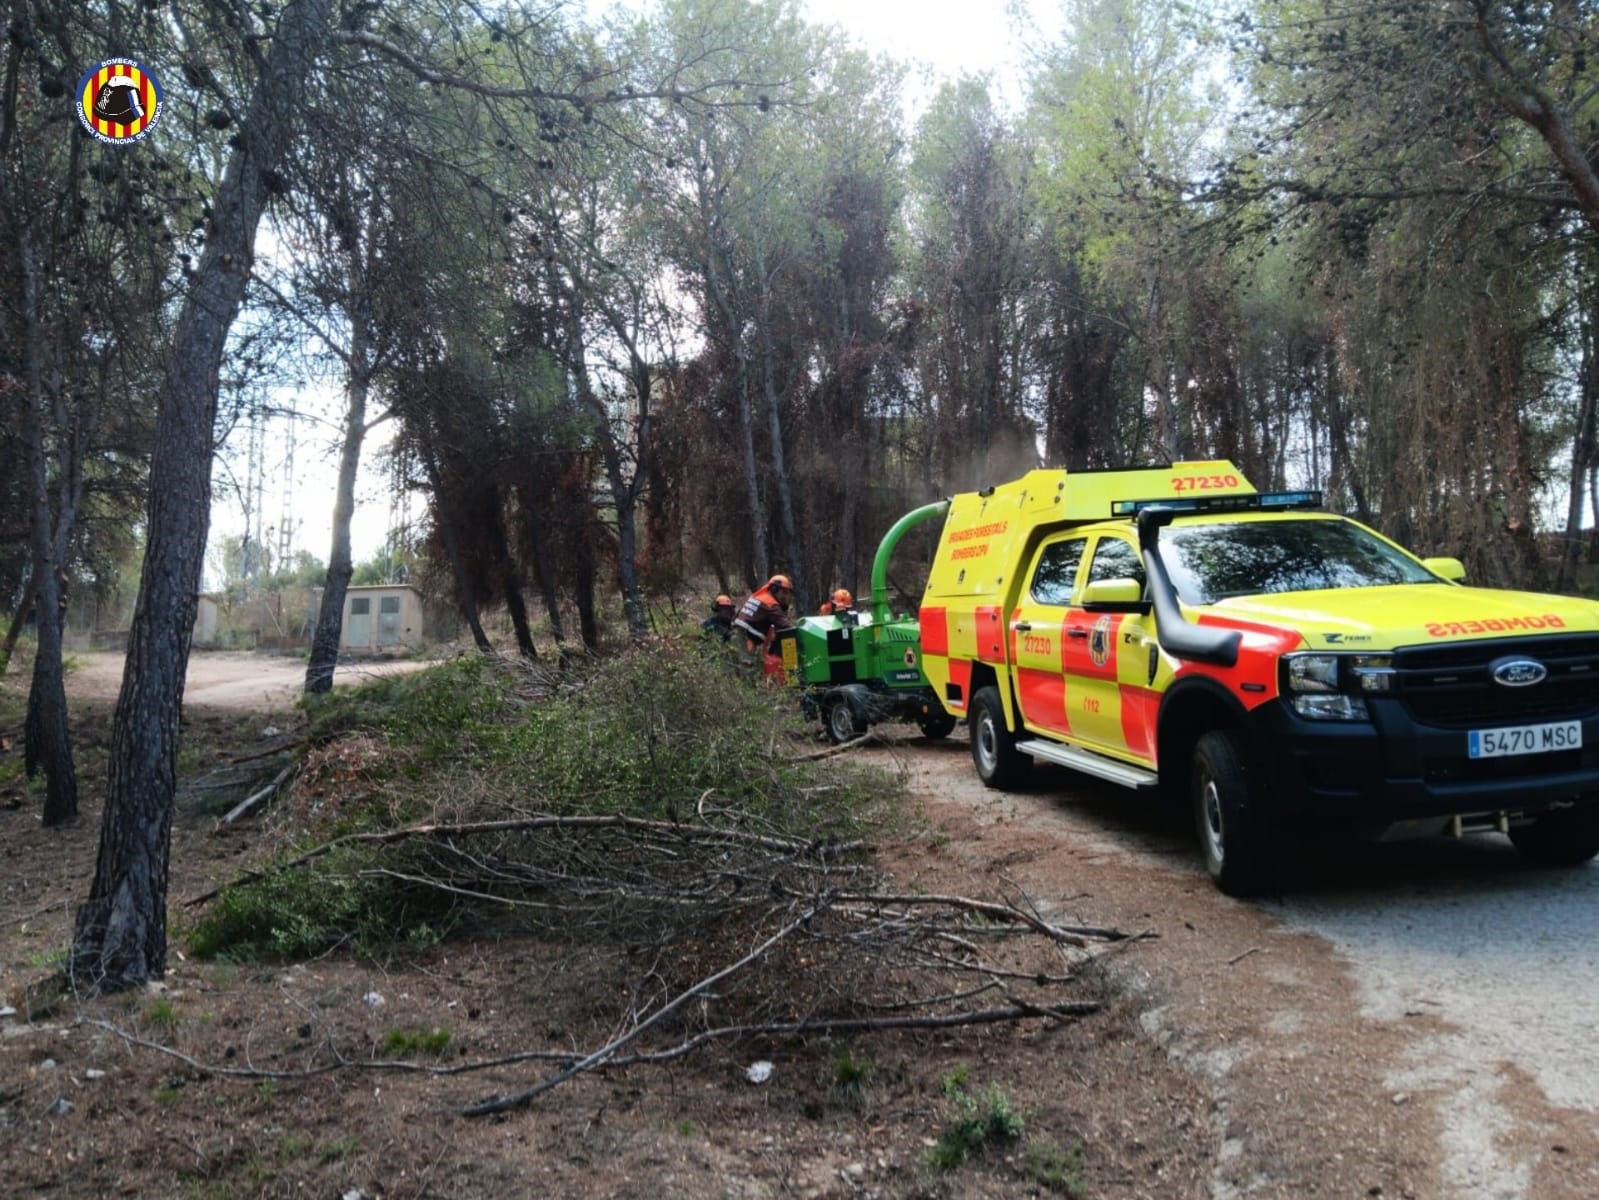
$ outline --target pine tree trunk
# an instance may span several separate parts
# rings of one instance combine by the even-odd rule
[[[517,489],[525,517],[529,550],[535,578],[551,629],[552,637],[560,651],[564,654],[565,635],[548,552],[541,532],[539,515],[530,498],[536,490],[531,486]]]
[[[343,609],[353,569],[350,529],[355,506],[355,491],[365,427],[368,381],[364,365],[367,355],[364,322],[356,321],[352,330],[347,406],[332,522],[332,539],[326,576],[306,671],[305,695],[330,693],[342,638]]]
[[[422,446],[421,458],[436,500],[439,532],[456,585],[458,604],[473,636],[475,645],[483,654],[492,654],[493,646],[482,626],[476,589],[463,561],[455,515],[450,500],[443,487],[442,474],[431,447]]]
[[[42,373],[43,333],[39,322],[40,282],[32,249],[31,231],[24,231],[17,247],[22,276],[26,331],[24,350],[26,384],[25,409],[32,574],[37,641],[25,727],[25,770],[30,778],[42,769],[47,781],[42,823],[53,828],[76,820],[78,791],[71,745],[62,661],[63,603],[46,435],[48,405]],[[60,502],[64,509],[70,504],[65,470],[60,485]]]
[[[493,519],[495,551],[501,562],[501,586],[520,656],[530,661],[537,661],[538,655],[532,637],[525,603],[522,593],[522,581],[519,567],[508,541],[503,520],[497,508]]]
[[[23,627],[33,609],[34,601],[32,582],[30,575],[21,593],[22,598],[9,626],[4,641],[0,646],[0,677],[4,676],[8,669]]]
[[[257,228],[267,194],[265,176],[283,160],[302,101],[305,80],[332,31],[335,7],[331,0],[295,0],[283,9],[264,72],[256,85],[213,205],[213,227],[179,313],[160,394],[147,517],[147,545],[111,741],[107,791],[95,875],[87,901],[78,911],[68,974],[80,992],[109,992],[133,988],[164,975],[167,955],[166,901],[180,712],[208,526],[213,432],[219,377],[229,331],[243,301]]]
[[[580,637],[585,648],[592,653],[598,649],[598,625],[595,601],[596,567],[592,536],[583,536],[578,539],[575,598],[579,616]]]

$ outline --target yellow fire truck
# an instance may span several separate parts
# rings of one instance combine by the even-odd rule
[[[1316,492],[1260,493],[1227,461],[1193,461],[1146,469],[1102,472],[1033,471],[1017,481],[952,498],[920,611],[922,670],[946,712],[969,723],[975,770],[991,788],[1013,788],[1038,758],[1134,789],[1162,788],[1191,802],[1207,870],[1225,892],[1244,895],[1281,887],[1303,830],[1328,823],[1371,836],[1499,830],[1529,859],[1548,866],[1577,865],[1599,853],[1599,603],[1568,597],[1463,586],[1464,570],[1456,558],[1419,559],[1362,524],[1321,510]]]

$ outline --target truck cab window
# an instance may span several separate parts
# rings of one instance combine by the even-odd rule
[[[1073,538],[1051,543],[1043,548],[1031,584],[1031,597],[1036,603],[1065,607],[1071,602],[1077,574],[1086,546],[1087,538]]]
[[[1145,572],[1139,554],[1131,543],[1121,538],[1105,536],[1097,543],[1091,564],[1088,582],[1093,582],[1112,579],[1134,579],[1142,586],[1145,582]]]

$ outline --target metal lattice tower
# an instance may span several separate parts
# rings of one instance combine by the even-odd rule
[[[282,489],[279,520],[277,528],[276,566],[279,571],[289,569],[297,520],[294,516],[294,494],[296,431],[296,415],[292,410],[288,412],[282,475]]]
[[[246,476],[242,499],[245,523],[242,545],[240,571],[242,580],[247,586],[258,580],[264,567],[262,560],[262,517],[264,478],[264,425],[259,404],[250,409]]]

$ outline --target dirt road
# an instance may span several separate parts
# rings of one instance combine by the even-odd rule
[[[1143,1027],[1212,1087],[1218,1108],[1212,1197],[1354,1195],[1510,1200],[1599,1196],[1599,1075],[1593,1031],[1599,1024],[1593,931],[1599,912],[1599,866],[1554,875],[1526,870],[1503,839],[1424,843],[1347,853],[1315,865],[1303,891],[1288,899],[1249,905],[1221,896],[1202,875],[1185,817],[1053,768],[1039,768],[1027,791],[1003,796],[977,783],[962,740],[939,745],[906,743],[900,752],[914,785],[967,853],[1006,873],[1053,910],[1149,927],[1161,937],[1134,961],[1148,992]]]
[[[190,657],[185,686],[185,703],[256,712],[290,706],[303,689],[306,666],[303,658],[234,652],[195,652]],[[105,652],[81,652],[74,654],[66,684],[69,700],[114,699],[121,685],[124,661],[123,655]],[[414,670],[427,664],[425,660],[399,659],[341,663],[335,671],[335,685],[351,684],[367,677]]]

